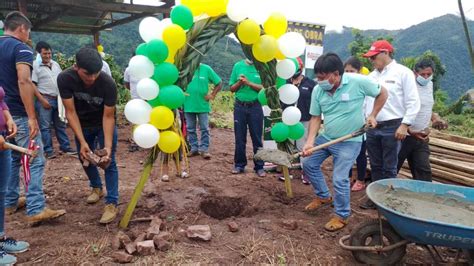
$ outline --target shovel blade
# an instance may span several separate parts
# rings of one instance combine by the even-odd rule
[[[260,160],[278,165],[284,166],[291,167],[292,156],[289,154],[285,152],[275,149],[259,149],[255,155],[254,154],[254,159],[256,160]]]

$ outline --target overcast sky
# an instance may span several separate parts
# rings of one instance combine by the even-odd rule
[[[273,9],[278,10],[286,15],[289,20],[298,20],[306,22],[325,24],[327,31],[332,30],[340,30],[344,26],[352,27],[362,29],[386,29],[390,30],[399,29],[404,29],[424,21],[447,14],[459,14],[458,4],[458,0],[358,0],[354,1],[348,0],[252,0],[253,2],[264,1],[269,1]],[[466,15],[469,19],[474,20],[474,0],[462,0],[463,5]],[[160,2],[157,0],[134,0],[134,3],[143,4],[154,4]]]

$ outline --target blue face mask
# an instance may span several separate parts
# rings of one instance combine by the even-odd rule
[[[330,91],[334,86],[334,84],[332,84],[327,80],[321,80],[323,81],[319,81],[318,84],[321,88],[322,89],[325,91]]]
[[[419,75],[416,77],[416,81],[422,86],[425,86],[432,80],[433,76],[434,75],[432,75],[427,78],[426,79]]]

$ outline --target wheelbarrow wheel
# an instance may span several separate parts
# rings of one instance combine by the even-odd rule
[[[357,226],[353,231],[349,240],[350,246],[378,246],[382,245],[382,240],[385,247],[386,246],[393,245],[403,240],[386,220],[382,219],[383,238],[381,240],[379,219],[373,219],[364,222]],[[357,261],[365,264],[376,265],[390,265],[395,264],[401,260],[406,254],[406,245],[404,245],[386,252],[368,251],[351,251]]]

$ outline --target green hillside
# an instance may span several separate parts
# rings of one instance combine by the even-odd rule
[[[394,31],[382,30],[373,30],[363,31],[363,35],[370,36],[375,38],[388,35],[393,37],[396,51],[395,56],[398,60],[403,57],[418,56],[428,49],[439,55],[446,68],[447,72],[441,82],[442,89],[447,91],[452,101],[456,99],[470,88],[474,88],[474,76],[470,66],[468,54],[460,18],[453,15],[446,15],[419,24],[403,30]],[[101,34],[101,42],[105,48],[105,52],[113,55],[117,63],[124,68],[137,45],[141,42],[138,32],[139,20],[131,23],[114,28]],[[232,65],[243,57],[239,44],[230,38],[224,38],[205,57],[204,62],[214,68],[223,79],[226,85],[231,72]],[[81,47],[92,42],[92,36],[87,36],[45,33],[33,32],[32,37],[33,41],[45,40],[51,44],[54,50],[71,56]],[[349,56],[348,45],[352,40],[351,28],[345,28],[342,33],[327,33],[324,40],[325,52],[332,51],[338,53],[344,59]],[[474,34],[474,22],[470,20],[469,25],[471,33]]]
[[[425,50],[430,50],[438,54],[443,63],[446,67],[446,73],[441,82],[441,86],[448,94],[451,101],[457,99],[469,89],[474,87],[474,74],[471,69],[468,51],[467,48],[460,18],[454,15],[445,15],[419,24],[406,29],[397,31],[375,30],[363,31],[364,36],[370,36],[375,38],[388,35],[394,37],[395,57],[398,60],[404,57],[416,56],[421,55]],[[352,40],[351,29],[346,27],[342,33],[326,33],[324,42],[325,52],[333,51],[341,55],[344,59],[349,56],[348,45]],[[471,34],[474,34],[474,21],[469,21],[469,27]]]

